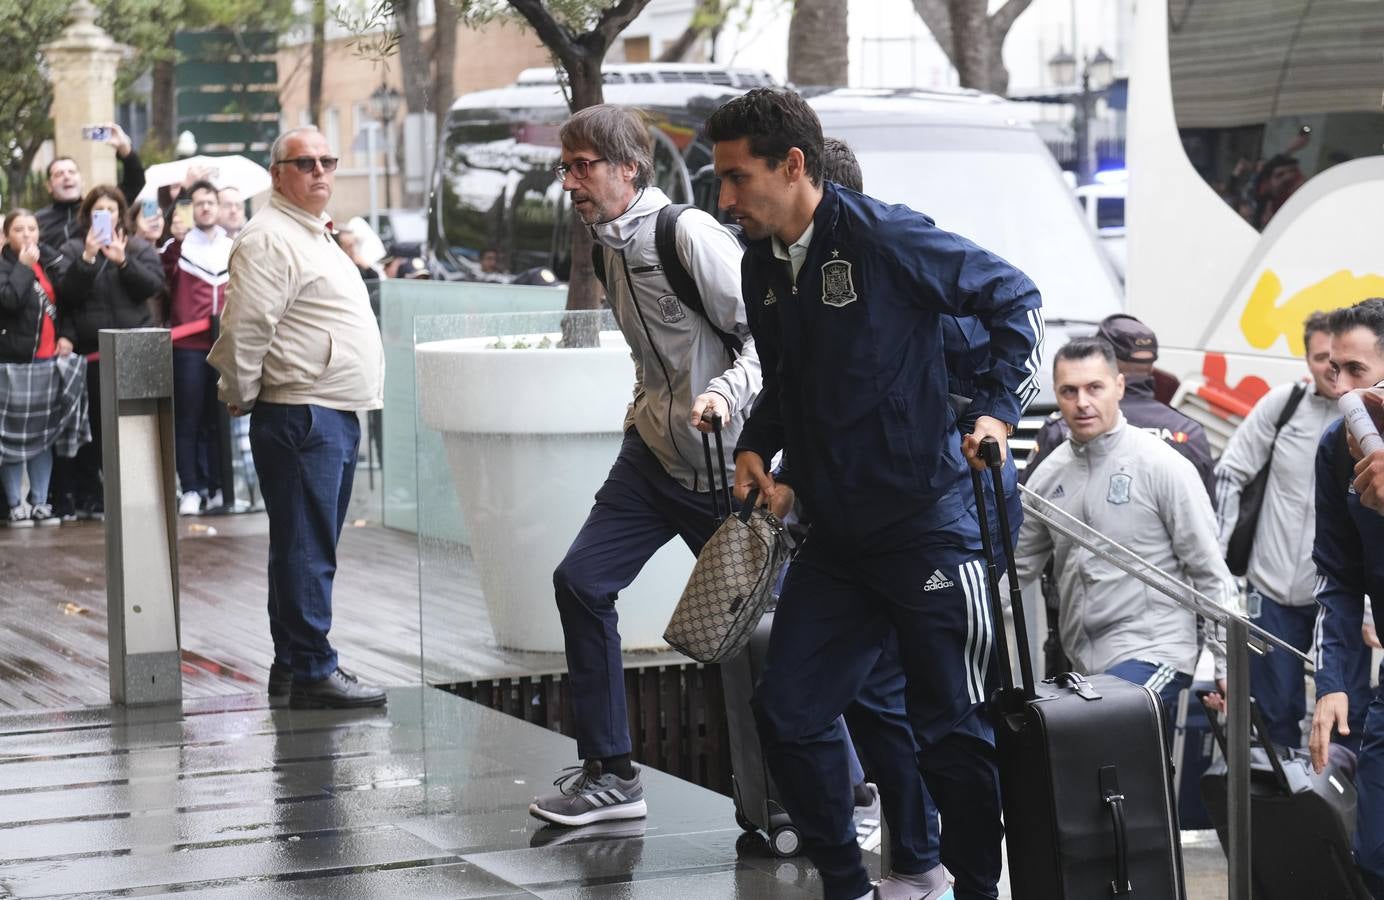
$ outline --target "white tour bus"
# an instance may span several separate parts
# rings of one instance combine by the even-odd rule
[[[1308,314],[1384,295],[1384,60],[1384,2],[1373,0],[1224,0],[1209,4],[1178,0],[1141,0],[1135,27],[1128,116],[1127,293],[1129,311],[1154,327],[1161,340],[1161,365],[1183,381],[1176,404],[1206,424],[1213,443],[1220,443],[1269,386],[1303,377],[1301,325]]]

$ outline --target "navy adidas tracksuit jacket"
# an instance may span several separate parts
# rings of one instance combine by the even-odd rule
[[[760,348],[765,387],[737,447],[770,460],[778,450],[788,448],[795,488],[818,535],[859,545],[888,532],[896,539],[921,536],[958,518],[971,504],[968,476],[948,395],[943,316],[974,316],[989,334],[990,365],[975,375],[973,400],[966,418],[988,415],[1016,424],[1022,408],[1037,394],[1042,323],[1038,290],[1027,277],[1003,260],[906,207],[889,205],[828,182],[814,218],[814,236],[795,288],[789,264],[774,257],[770,238],[751,243],[742,262],[742,286],[749,322]]]
[[[1320,646],[1315,677],[1316,696],[1350,689],[1349,662],[1358,655],[1365,598],[1384,599],[1384,516],[1364,507],[1350,483],[1353,478],[1353,462],[1344,449],[1343,422],[1338,420],[1323,433],[1316,457],[1316,526],[1312,556],[1318,571],[1317,600],[1322,609],[1318,623]],[[1367,710],[1357,770],[1358,811],[1355,844],[1356,858],[1372,891],[1379,897],[1384,889],[1384,698],[1377,688]]]

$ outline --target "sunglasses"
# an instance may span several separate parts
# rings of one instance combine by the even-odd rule
[[[274,165],[292,164],[300,172],[306,174],[312,173],[319,163],[324,172],[332,172],[336,169],[340,158],[332,156],[315,157],[306,156],[279,160]]]

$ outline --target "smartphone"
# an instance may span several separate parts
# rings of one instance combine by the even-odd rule
[[[83,126],[82,135],[85,140],[101,142],[108,140],[111,136],[111,130],[108,126],[98,125]]]
[[[113,235],[111,214],[109,210],[91,210],[91,217],[92,228],[103,246],[109,245],[112,241]]]
[[[190,231],[194,226],[192,200],[184,198],[176,201],[173,216],[173,222],[186,231]]]
[[[147,199],[142,202],[141,215],[146,219],[151,219],[156,218],[159,214],[158,199]]]

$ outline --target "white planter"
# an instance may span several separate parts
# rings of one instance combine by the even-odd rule
[[[503,647],[523,650],[561,652],[564,647],[551,576],[587,516],[622,442],[621,426],[634,380],[633,362],[620,332],[602,332],[600,348],[564,349],[489,349],[494,339],[460,339],[420,344],[416,349],[422,421],[442,433],[496,640]],[[663,647],[663,630],[691,571],[693,556],[677,538],[659,551],[619,598],[620,631],[625,649]]]

